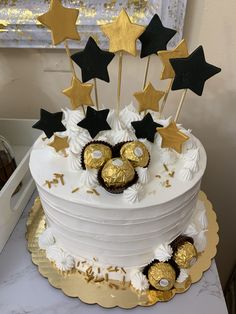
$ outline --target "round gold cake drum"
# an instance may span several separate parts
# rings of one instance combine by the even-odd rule
[[[203,274],[211,265],[211,259],[216,255],[216,247],[219,239],[217,234],[218,230],[218,226],[215,213],[210,202],[204,193],[200,191],[199,196],[199,200],[203,201],[206,209],[208,221],[207,242],[207,247],[204,253],[200,254],[196,263],[190,270],[190,277],[182,284],[176,284],[174,288],[169,291],[160,291],[148,290],[147,292],[137,293],[127,282],[125,285],[121,282],[110,280],[108,282],[94,283],[93,281],[87,282],[84,275],[75,270],[65,273],[60,271],[46,258],[45,251],[39,249],[38,242],[38,236],[42,233],[45,228],[45,218],[41,204],[40,199],[36,198],[35,202],[29,214],[27,225],[26,237],[28,241],[28,248],[31,253],[33,263],[37,265],[40,273],[47,278],[51,285],[56,288],[60,289],[67,295],[71,297],[77,297],[82,301],[89,304],[97,303],[101,306],[108,308],[118,306],[122,308],[132,308],[138,306],[149,306],[161,301],[167,301],[174,297],[175,293],[183,293],[194,283],[200,280]]]

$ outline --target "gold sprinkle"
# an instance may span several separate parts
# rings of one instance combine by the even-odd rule
[[[108,273],[105,273],[105,281],[108,281],[109,277]]]
[[[77,262],[77,267],[81,266],[80,265],[80,261]]]
[[[77,271],[80,275],[82,272],[81,271],[77,269]]]
[[[98,197],[100,195],[97,191],[96,189],[92,189],[92,190]]]
[[[78,187],[74,189],[73,189],[71,193],[75,193],[80,190],[79,189]]]
[[[166,164],[163,164],[164,169],[168,172],[169,172],[169,170]]]
[[[100,275],[101,269],[100,271],[100,267],[98,267],[98,272]]]
[[[173,172],[169,172],[169,175],[170,177],[174,177],[175,173],[175,171],[171,171]]]
[[[85,261],[80,262],[83,264],[84,264],[87,262]]]
[[[99,260],[95,257],[93,257],[94,262],[95,261],[97,261]]]
[[[103,276],[102,278],[95,278],[94,282],[103,282],[104,280]]]
[[[45,182],[45,186],[46,184],[50,190],[51,188],[51,182],[48,180],[46,180]]]
[[[124,274],[126,274],[126,272],[124,268],[122,266],[121,269]]]
[[[92,269],[92,266],[88,267],[88,269],[86,271],[86,273],[91,273]]]
[[[125,275],[123,275],[122,280],[123,285],[125,285],[125,277],[126,279]]]
[[[43,136],[42,141],[44,141],[48,138],[46,137],[44,137]]]
[[[59,183],[57,179],[54,178],[54,179],[50,182],[54,184],[58,184]]]
[[[112,267],[114,266],[110,266],[106,269],[109,271],[114,268]]]
[[[161,178],[161,176],[159,175],[154,176],[157,178]]]
[[[64,175],[63,174],[60,178],[61,184],[64,185],[65,185],[64,179]]]
[[[115,284],[111,283],[109,283],[109,287],[111,288],[115,288],[117,291],[119,288],[119,286]]]
[[[94,276],[90,275],[92,276],[89,276],[87,279],[86,277],[86,281],[89,283],[93,278],[94,280]]]
[[[94,192],[91,190],[90,190],[85,191],[89,194],[93,194]]]

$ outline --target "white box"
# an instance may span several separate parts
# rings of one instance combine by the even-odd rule
[[[17,165],[17,168],[11,176],[0,192],[0,252],[1,252],[10,235],[18,221],[35,188],[34,182],[29,171],[29,159],[31,147],[34,142],[41,132],[32,128],[32,126],[35,122],[35,120],[18,119],[0,119],[0,134],[5,137],[11,146],[14,152]],[[20,189],[13,197],[12,195],[20,183],[23,183]]]

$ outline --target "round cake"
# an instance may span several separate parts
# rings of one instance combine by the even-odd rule
[[[183,275],[197,257],[197,253],[189,264],[178,262],[192,250],[182,245],[188,243],[198,254],[204,250],[206,243],[204,233],[208,227],[204,208],[196,209],[196,205],[202,177],[206,167],[206,153],[200,141],[180,125],[175,126],[185,139],[181,146],[181,153],[171,148],[163,148],[163,136],[157,131],[167,129],[173,123],[171,119],[159,119],[158,113],[150,111],[149,114],[153,122],[159,126],[152,142],[137,135],[134,122],[142,122],[145,117],[137,111],[132,104],[121,110],[118,120],[114,110],[110,110],[106,120],[111,129],[102,131],[92,138],[88,131],[77,125],[84,119],[82,110],[64,110],[65,117],[63,121],[65,131],[55,133],[54,140],[40,136],[33,147],[30,159],[30,169],[36,184],[47,221],[46,231],[39,237],[39,247],[45,249],[47,257],[63,272],[75,268],[85,273],[90,269],[94,278],[105,278],[130,281],[134,288],[142,291],[153,285],[151,267],[156,263],[154,270],[162,263],[167,264],[174,269],[174,280],[183,281],[188,277]],[[162,287],[169,287],[170,279],[161,278]],[[56,139],[66,139],[66,146],[58,146]],[[178,257],[178,249],[182,257]]]

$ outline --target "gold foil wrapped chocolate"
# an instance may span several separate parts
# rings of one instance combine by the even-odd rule
[[[170,290],[173,286],[175,282],[176,277],[176,273],[174,269],[170,264],[162,262],[156,262],[149,268],[148,273],[148,278],[149,282],[152,286],[158,290],[165,291],[166,291]]]
[[[112,152],[110,147],[104,144],[98,143],[92,143],[85,147],[83,157],[85,167],[87,168],[94,169],[98,169],[102,167],[106,162],[112,158]]]
[[[135,172],[131,164],[128,160],[120,158],[114,158],[110,160],[104,165],[104,166],[101,173],[102,178],[104,182],[107,187],[122,187],[126,186],[129,182],[133,180],[135,176]]]
[[[134,167],[145,167],[148,165],[149,161],[149,153],[146,147],[142,142],[138,141],[132,141],[134,142],[129,142],[123,145],[120,151],[120,153],[121,157],[129,160],[133,166]]]
[[[194,246],[194,245],[189,242],[185,242],[184,244],[180,245],[174,255],[174,260],[179,267],[182,268],[189,268],[196,262],[197,258],[197,252]]]

